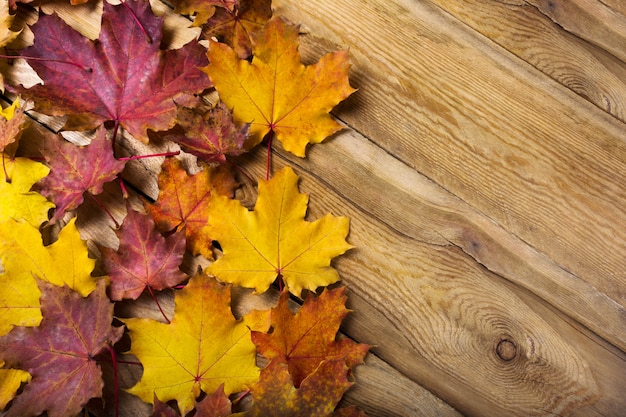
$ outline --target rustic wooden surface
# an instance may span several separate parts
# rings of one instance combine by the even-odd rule
[[[323,144],[310,147],[305,160],[277,150],[274,155],[274,170],[288,163],[302,176],[301,189],[311,194],[310,215],[314,219],[328,212],[352,217],[349,241],[357,247],[335,263],[349,289],[349,303],[353,311],[342,332],[358,341],[375,345],[365,364],[356,370],[357,383],[348,393],[343,403],[356,405],[371,416],[620,416],[626,408],[626,221],[626,8],[620,0],[428,0],[274,0],[275,12],[301,25],[303,59],[311,63],[330,50],[349,48],[352,62],[351,81],[360,90],[333,112],[347,128]],[[156,196],[154,177],[160,161],[135,162],[135,172],[152,179],[140,187],[146,195]],[[265,156],[261,149],[238,161],[255,177],[263,176]],[[106,242],[113,238],[102,233],[105,216],[81,225],[84,237]],[[77,25],[97,37],[97,24],[79,19]],[[248,181],[239,195],[251,203],[255,194]],[[180,28],[181,39],[192,35],[174,15],[171,27]],[[258,299],[259,305],[271,305],[272,297]],[[146,413],[139,405],[133,415]]]

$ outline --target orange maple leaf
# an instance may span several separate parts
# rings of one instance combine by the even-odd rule
[[[256,365],[256,350],[250,338],[250,331],[267,329],[267,314],[252,312],[239,322],[233,317],[230,307],[230,288],[217,283],[214,279],[201,275],[191,279],[186,287],[175,295],[175,316],[169,325],[149,319],[131,318],[123,320],[130,331],[131,347],[130,354],[136,355],[145,367],[141,380],[128,391],[149,403],[153,402],[155,396],[164,402],[175,399],[183,417],[192,409],[200,392],[213,393],[223,383],[227,395],[244,389],[258,380],[259,370]]]
[[[254,45],[252,62],[240,59],[236,51],[224,44],[212,42],[208,53],[210,64],[204,69],[209,75],[223,102],[232,110],[236,122],[251,123],[249,147],[257,145],[270,130],[282,144],[284,149],[304,158],[307,143],[319,143],[332,134],[341,129],[341,125],[327,113],[356,90],[350,87],[348,80],[349,63],[347,50],[326,54],[316,65],[304,66],[301,62],[298,47],[298,27],[287,23],[279,17],[270,19],[264,29],[253,35]]]
[[[158,177],[159,197],[155,204],[145,203],[146,210],[152,215],[159,230],[163,233],[170,233],[185,228],[188,249],[194,254],[201,254],[209,259],[213,258],[211,250],[211,240],[205,228],[207,220],[207,211],[213,196],[219,194],[232,197],[236,184],[231,172],[223,165],[213,168],[203,163],[204,170],[193,175],[188,175],[180,161],[174,158],[167,158],[162,166],[162,170]]]
[[[259,182],[259,195],[253,212],[249,212],[239,201],[221,197],[215,198],[210,207],[207,227],[211,236],[220,243],[224,255],[210,265],[206,271],[223,281],[254,289],[258,292],[264,292],[277,277],[281,277],[291,293],[299,297],[303,289],[315,290],[318,286],[325,286],[340,280],[337,271],[330,265],[331,259],[342,254],[352,247],[345,241],[349,228],[349,219],[345,217],[335,217],[329,214],[311,223],[304,220],[307,209],[308,196],[298,192],[298,178],[291,168],[287,167],[277,173],[272,180]]]
[[[282,293],[277,306],[272,309],[271,317],[272,333],[252,332],[252,339],[261,354],[269,359],[277,359],[287,364],[295,386],[299,387],[302,381],[316,369],[323,360],[340,359],[345,361],[346,365],[350,368],[362,363],[369,348],[367,344],[359,344],[350,339],[334,340],[342,321],[349,312],[345,307],[346,298],[344,286],[333,290],[326,290],[318,297],[309,296],[295,316],[290,310],[287,303],[289,299],[287,291]]]
[[[345,392],[352,384],[347,378],[348,370],[343,360],[330,360],[322,362],[318,368],[302,382],[299,388],[294,387],[286,365],[280,361],[272,360],[261,372],[260,380],[251,389],[254,400],[254,406],[242,416],[247,417],[284,416],[297,417],[331,417],[333,411]]]

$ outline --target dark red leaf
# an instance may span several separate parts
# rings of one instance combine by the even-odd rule
[[[110,141],[106,139],[106,130],[102,127],[97,130],[96,135],[89,145],[83,146],[77,146],[65,140],[59,135],[51,135],[46,141],[44,156],[50,168],[50,174],[35,185],[35,189],[50,200],[56,205],[56,210],[51,220],[52,224],[63,216],[65,212],[77,208],[83,201],[83,193],[88,192],[95,196],[102,192],[104,183],[111,181],[123,170],[125,162],[115,159]]]
[[[237,126],[233,122],[231,112],[221,103],[216,107],[203,114],[188,108],[180,108],[177,115],[178,127],[163,135],[164,139],[177,142],[183,150],[192,154],[207,162],[218,162],[222,163],[226,161],[226,156],[237,156],[245,152],[243,146],[248,136],[249,125]]]
[[[200,92],[211,86],[208,76],[197,68],[207,65],[206,49],[194,40],[180,49],[164,51],[160,49],[162,34],[162,18],[158,18],[152,13],[148,0],[126,0],[124,5],[113,6],[104,1],[101,31],[98,41],[94,42],[86,38],[68,26],[62,19],[55,15],[41,15],[38,21],[32,28],[35,38],[34,45],[21,51],[21,56],[43,58],[48,61],[29,60],[30,64],[44,81],[44,85],[36,85],[29,89],[13,88],[35,101],[36,110],[51,115],[68,115],[65,128],[71,130],[91,130],[106,121],[114,121],[123,127],[137,139],[148,142],[147,129],[157,131],[170,129],[174,124],[176,113],[175,100]]]
[[[108,248],[101,248],[103,266],[110,279],[110,298],[115,301],[125,298],[137,299],[147,286],[155,290],[161,290],[175,286],[188,277],[178,268],[182,262],[186,246],[184,230],[180,230],[166,238],[159,233],[151,216],[142,214],[128,207],[127,215],[121,227],[116,233],[120,240],[118,251]]]
[[[76,415],[90,398],[101,397],[103,384],[101,377],[101,370],[94,357],[104,351],[107,345],[113,344],[121,338],[124,328],[112,328],[113,307],[106,295],[105,282],[101,280],[94,291],[86,298],[66,287],[59,287],[40,281],[42,321],[39,327],[16,327],[8,334],[0,338],[0,358],[4,359],[8,367],[26,370],[32,375],[32,379],[12,403],[4,417],[25,417],[38,415],[46,411],[49,417],[62,417]]]

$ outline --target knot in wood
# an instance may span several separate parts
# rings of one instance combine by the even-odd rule
[[[512,341],[508,339],[503,339],[498,342],[496,349],[496,353],[499,359],[506,362],[513,360],[517,355],[517,345]]]

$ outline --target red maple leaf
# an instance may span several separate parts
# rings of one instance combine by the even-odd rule
[[[126,298],[136,299],[146,288],[160,290],[173,287],[186,279],[187,275],[178,269],[182,262],[186,244],[184,230],[180,230],[165,238],[156,229],[154,221],[151,216],[142,214],[128,207],[127,215],[121,227],[116,233],[120,240],[118,251],[105,247],[101,248],[103,266],[110,279],[110,296],[112,300],[116,301]]]
[[[41,15],[37,23],[32,26],[35,40],[33,45],[21,51],[21,56],[45,59],[43,61],[29,60],[30,64],[44,81],[44,85],[36,85],[29,89],[21,87],[13,88],[24,96],[34,99],[36,110],[49,115],[67,115],[66,130],[92,130],[106,121],[114,121],[116,129],[119,124],[137,139],[148,142],[147,129],[157,131],[170,129],[174,124],[176,113],[175,101],[203,91],[211,85],[205,73],[197,68],[207,65],[206,49],[194,41],[177,50],[160,51],[163,18],[154,17],[148,1],[127,0],[121,5],[113,6],[105,2],[99,39],[95,42],[84,37],[70,27],[56,15]]]
[[[50,174],[36,184],[34,188],[56,205],[56,210],[50,221],[52,223],[63,217],[64,213],[77,207],[84,201],[83,193],[88,192],[95,196],[102,192],[104,183],[114,180],[125,166],[125,162],[115,159],[110,141],[106,139],[106,130],[102,127],[97,130],[96,135],[89,145],[83,146],[77,146],[65,140],[59,135],[51,135],[47,140],[43,152],[50,169]]]
[[[288,296],[287,290],[282,293],[277,306],[271,311],[272,332],[268,334],[257,332],[252,332],[252,339],[260,353],[271,360],[275,358],[287,364],[296,387],[319,366],[322,361],[333,359],[341,359],[350,368],[362,363],[369,348],[367,344],[359,344],[347,338],[335,340],[336,334],[343,319],[349,312],[345,307],[346,298],[344,286],[331,290],[326,290],[318,297],[309,296],[295,316],[287,306]]]
[[[66,287],[59,287],[40,281],[42,321],[39,327],[16,327],[7,335],[0,337],[0,356],[9,367],[26,370],[32,375],[32,380],[24,388],[22,393],[17,396],[4,416],[9,417],[23,417],[39,415],[46,410],[49,417],[58,417],[76,415],[90,398],[101,397],[103,384],[101,370],[94,358],[121,338],[124,328],[112,328],[113,307],[106,295],[105,282],[101,280],[94,291],[86,298]]]
[[[192,154],[207,162],[218,162],[222,163],[226,161],[226,156],[237,156],[245,152],[243,146],[248,136],[249,125],[238,126],[233,122],[231,113],[221,101],[216,107],[202,114],[192,109],[182,107],[178,110],[177,121],[178,126],[164,134],[162,138],[178,143],[183,150]]]

